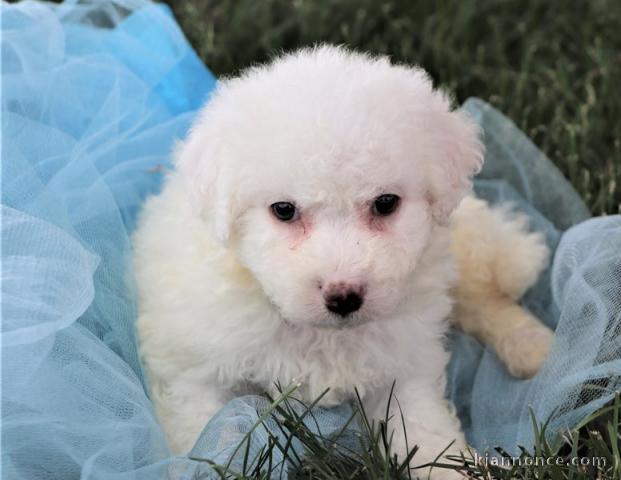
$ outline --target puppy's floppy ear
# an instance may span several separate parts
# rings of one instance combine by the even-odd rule
[[[233,205],[231,172],[227,167],[225,160],[226,153],[216,126],[210,121],[209,106],[206,106],[191,129],[188,138],[176,146],[174,155],[176,168],[183,178],[193,209],[205,219],[213,235],[221,244],[225,245],[229,239],[233,221],[235,217]]]
[[[484,155],[484,148],[480,138],[481,132],[479,127],[465,111],[451,110],[449,98],[440,92],[436,92],[438,103],[430,114],[428,125],[433,132],[434,141],[440,150],[438,157],[432,160],[430,198],[434,218],[440,223],[446,223],[451,213],[472,189],[472,178],[480,169],[483,163]]]

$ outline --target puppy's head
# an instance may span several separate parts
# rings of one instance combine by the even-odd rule
[[[267,66],[251,69],[239,78],[222,81],[177,154],[177,164],[188,185],[192,200],[218,240],[234,249],[241,263],[252,272],[273,304],[289,323],[323,326],[344,326],[389,317],[402,305],[421,255],[431,240],[434,223],[443,223],[471,187],[471,177],[483,162],[477,127],[461,113],[452,111],[447,96],[433,89],[430,79],[421,69],[391,65],[387,58],[374,58],[334,47],[319,47],[283,57]]]

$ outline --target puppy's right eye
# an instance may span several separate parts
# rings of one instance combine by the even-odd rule
[[[298,218],[298,213],[295,205],[289,202],[277,202],[269,206],[274,216],[279,220],[283,222],[292,222]]]
[[[399,205],[400,201],[400,196],[393,194],[382,194],[375,199],[371,209],[374,216],[378,216],[383,217],[390,215],[396,210]]]

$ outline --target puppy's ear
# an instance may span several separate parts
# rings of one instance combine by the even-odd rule
[[[192,206],[197,213],[205,219],[215,239],[224,245],[228,242],[234,218],[232,192],[233,192],[231,174],[224,160],[225,153],[217,128],[211,125],[206,111],[203,111],[197,122],[193,126],[187,139],[176,146],[174,155],[176,168],[183,178]]]
[[[484,148],[480,138],[481,134],[480,128],[470,117],[467,113],[450,109],[450,100],[444,95],[440,93],[441,97],[441,108],[430,115],[429,126],[433,132],[435,143],[439,146],[440,150],[438,157],[432,160],[430,199],[434,219],[440,223],[445,224],[452,212],[472,189],[472,178],[480,169],[483,163],[484,155]]]

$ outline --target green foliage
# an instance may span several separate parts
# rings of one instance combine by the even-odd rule
[[[617,93],[621,82],[621,2],[617,0],[530,1],[508,0],[219,0],[168,0],[185,32],[199,54],[217,75],[231,74],[246,66],[267,60],[276,53],[319,42],[345,44],[362,50],[390,55],[395,61],[421,65],[428,70],[436,81],[453,92],[460,102],[469,96],[482,97],[513,119],[558,166],[584,198],[594,214],[621,213],[621,96]]]
[[[433,466],[434,470],[458,470],[465,478],[510,480],[515,479],[566,480],[621,479],[621,453],[618,445],[621,440],[621,403],[618,391],[613,403],[587,418],[579,425],[551,443],[546,433],[547,424],[540,425],[532,415],[535,444],[530,449],[522,448],[519,456],[513,458],[498,448],[496,459],[491,455],[482,457],[471,451],[462,452],[461,456],[446,456],[440,451],[434,463],[421,465],[416,461],[417,446],[413,446],[404,458],[399,458],[391,447],[392,431],[396,428],[405,428],[402,416],[396,419],[389,416],[390,403],[397,401],[390,390],[385,417],[377,423],[367,417],[360,398],[355,402],[352,415],[345,427],[331,437],[325,437],[308,427],[306,420],[314,418],[312,409],[321,398],[305,406],[291,396],[295,389],[295,385],[285,390],[272,404],[238,446],[233,455],[244,452],[241,470],[235,470],[230,462],[225,465],[217,465],[207,459],[193,458],[199,462],[207,462],[221,480],[267,479],[281,475],[281,465],[274,460],[274,451],[282,453],[289,466],[289,479],[302,480],[342,480],[406,479],[425,478],[420,467]],[[268,436],[268,442],[253,459],[249,454],[250,438],[256,430],[263,429]],[[275,418],[285,438],[279,438],[265,426],[265,420]],[[305,455],[301,456],[291,446],[298,441],[303,447]],[[214,478],[203,472],[197,479]],[[355,440],[352,448],[352,434]]]

